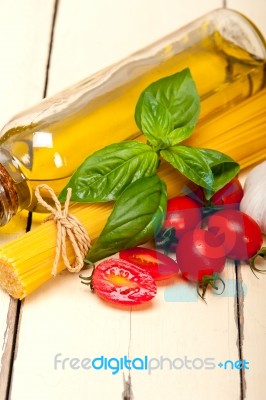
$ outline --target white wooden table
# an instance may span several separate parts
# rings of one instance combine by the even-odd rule
[[[238,272],[229,264],[224,277],[232,282],[232,292],[224,296],[211,296],[207,306],[201,301],[181,302],[175,301],[166,287],[160,284],[159,293],[152,306],[143,306],[136,311],[103,305],[96,296],[89,295],[87,288],[80,285],[78,277],[65,273],[21,303],[11,299],[0,289],[0,399],[25,400],[119,399],[152,400],[164,399],[233,400],[243,399],[262,400],[266,398],[265,372],[266,348],[266,276],[257,281],[248,268],[242,267]],[[128,55],[212,9],[224,6],[241,11],[252,19],[265,35],[266,0],[204,0],[200,1],[152,0],[74,0],[0,0],[0,123],[1,127],[14,114],[35,103],[47,94],[51,94]],[[184,368],[170,370],[165,360],[165,369],[150,371],[132,371],[130,375],[125,370],[113,375],[110,370],[95,371],[55,368],[54,361],[58,353],[64,358],[122,357],[127,354],[131,358],[148,356],[152,357],[200,359],[214,358],[217,366],[219,361],[245,359],[250,363],[250,370],[225,370],[216,366],[213,370]],[[20,215],[11,227],[0,231],[1,244],[22,233],[26,223],[26,216]],[[245,287],[247,292],[245,297],[236,295],[236,277],[238,281],[238,291]],[[8,233],[8,229],[17,229],[15,234]]]

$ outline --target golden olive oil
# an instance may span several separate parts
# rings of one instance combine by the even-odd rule
[[[154,58],[143,59],[123,66],[120,71],[120,81],[116,82],[116,73],[112,75],[113,86],[109,85],[109,81],[103,83],[100,91],[95,88],[89,101],[85,102],[79,99],[80,104],[72,104],[73,112],[65,116],[62,112],[59,118],[42,119],[36,124],[34,120],[28,125],[18,127],[5,131],[1,139],[2,146],[9,151],[15,157],[31,191],[41,182],[47,183],[58,193],[68,181],[71,175],[84,159],[95,151],[109,144],[125,140],[138,138],[143,140],[134,121],[134,112],[136,103],[141,92],[151,83],[161,78],[175,73],[189,66],[201,98],[201,111],[199,124],[200,128],[216,115],[233,106],[257,92],[263,87],[265,76],[265,65],[264,61],[256,59],[246,51],[231,42],[224,39],[218,32],[215,32],[185,49],[186,38],[183,39],[184,50],[179,42],[179,50],[173,44],[163,49],[163,61],[158,65],[158,61]],[[27,208],[36,210],[35,201]],[[194,146],[193,135],[189,143]],[[230,139],[224,134],[224,140]]]

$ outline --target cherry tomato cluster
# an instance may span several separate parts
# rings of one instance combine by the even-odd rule
[[[208,284],[216,289],[216,282],[225,265],[226,258],[237,260],[249,260],[253,271],[259,271],[254,264],[255,259],[258,255],[264,256],[265,249],[261,249],[263,239],[261,231],[257,223],[250,217],[239,210],[239,204],[244,194],[239,179],[235,178],[216,193],[211,199],[207,201],[201,188],[197,188],[187,196],[182,196],[169,200],[163,231],[159,239],[159,245],[166,246],[167,250],[173,250],[174,243],[176,254],[176,260],[183,276],[189,280],[197,283],[203,289],[201,295],[203,298]]]
[[[252,218],[238,210],[243,195],[243,191],[239,180],[235,178],[213,196],[211,200],[207,201],[201,188],[197,188],[189,195],[176,197],[168,201],[167,211],[163,229],[157,240],[157,244],[162,250],[175,252],[175,260],[159,251],[142,247],[137,247],[119,252],[119,259],[115,258],[106,259],[95,268],[91,278],[87,278],[93,289],[102,299],[125,305],[140,304],[152,299],[156,293],[156,281],[170,278],[181,272],[184,278],[196,283],[198,287],[198,292],[203,299],[207,288],[210,285],[217,290],[216,281],[219,280],[224,284],[219,275],[224,269],[226,258],[237,260],[249,260],[253,271],[259,271],[254,264],[256,256],[266,257],[266,250],[261,248],[263,239],[259,226]]]

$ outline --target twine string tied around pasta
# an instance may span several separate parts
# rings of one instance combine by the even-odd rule
[[[35,193],[38,203],[48,210],[52,214],[45,220],[50,220],[52,219],[56,222],[57,228],[56,252],[52,270],[52,275],[56,276],[60,257],[62,257],[65,267],[71,272],[78,272],[83,268],[86,255],[91,246],[91,241],[86,230],[79,220],[73,215],[69,213],[69,205],[71,197],[72,189],[68,187],[65,204],[63,210],[55,193],[52,188],[45,184],[37,186]],[[75,259],[72,265],[67,257],[67,237],[68,237],[75,254]],[[54,208],[44,200],[41,194],[41,190],[46,190],[51,197],[54,203]]]

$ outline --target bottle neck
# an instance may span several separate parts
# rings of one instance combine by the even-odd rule
[[[0,226],[6,225],[17,212],[24,208],[26,208],[30,201],[30,192],[26,180],[24,176],[21,172],[15,160],[11,156],[9,152],[2,148],[0,151]]]

